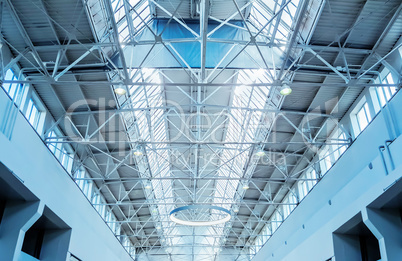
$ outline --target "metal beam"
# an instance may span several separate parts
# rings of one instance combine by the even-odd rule
[[[176,86],[184,87],[199,86],[212,87],[233,86],[231,87],[240,86],[244,86],[265,87],[270,86],[277,87],[279,84],[270,82],[262,83],[257,82],[253,83],[201,83],[168,83],[140,82],[136,82],[128,81],[126,85],[139,86],[149,86],[178,87]],[[323,83],[298,82],[294,82],[288,85],[292,87],[318,87],[325,86],[330,87],[343,88],[349,86],[347,83]],[[58,83],[63,84],[71,84],[73,83],[83,85],[103,85],[108,86],[121,84],[121,82],[111,81],[68,81],[58,81]],[[50,82],[46,79],[41,80],[37,79],[30,80],[4,80],[4,83],[36,84],[45,84]],[[367,84],[361,83],[357,83],[352,86],[362,88],[375,87],[391,87],[398,86],[398,84],[393,84],[373,83]],[[383,58],[384,59],[386,58],[391,54],[398,49],[394,49]],[[368,73],[372,69],[368,69],[364,74]],[[401,44],[396,47],[400,48]],[[380,61],[375,64],[381,63]]]

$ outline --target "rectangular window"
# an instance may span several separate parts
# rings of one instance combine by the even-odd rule
[[[84,185],[83,191],[86,196],[89,200],[92,198],[93,194],[93,182],[88,180],[85,181],[85,187]]]
[[[67,171],[69,173],[71,173],[72,166],[73,160],[73,158],[71,154],[69,154],[63,147],[61,156],[59,160],[62,165]]]
[[[113,232],[113,233],[117,233],[116,228],[116,218],[112,211],[110,209],[107,211],[106,218],[107,219],[105,219],[110,228]]]
[[[298,182],[297,187],[298,185],[299,200],[302,200],[314,186],[317,182],[317,175],[316,171],[312,168],[311,168],[305,172],[300,178],[301,180]],[[295,203],[296,203],[296,199],[293,199]]]
[[[323,150],[323,151],[320,157],[320,161],[321,173],[324,174],[332,167],[333,163],[331,158],[329,146],[326,146]]]
[[[280,213],[279,213],[277,209],[272,216],[271,218],[272,230],[274,232],[275,232],[282,222],[283,220]]]
[[[372,120],[367,102],[364,103],[364,104],[357,113],[356,116],[359,129],[360,132],[364,130],[370,122]]]
[[[73,163],[74,155],[69,153],[63,143],[52,143],[48,142],[47,145],[52,153],[53,153],[60,163],[66,170],[70,175],[71,173]],[[51,131],[47,136],[48,141],[55,141],[58,136],[55,131]]]
[[[15,100],[18,93],[18,91],[20,84],[8,83],[4,83],[2,87],[9,95],[13,100]],[[11,69],[7,70],[4,80],[17,80],[16,76],[15,76],[13,71]]]
[[[380,103],[382,107],[386,105],[387,101],[389,101],[392,97],[397,91],[397,88],[394,86],[383,86],[385,87],[380,87],[376,88],[377,95]],[[391,73],[388,73],[381,82],[384,84],[394,84],[394,81],[392,77]]]
[[[294,209],[296,205],[297,199],[292,189],[287,195],[283,201],[281,201],[285,204],[282,206],[283,210],[283,214],[284,218],[287,218],[293,210]]]
[[[24,94],[27,89],[23,84],[17,83],[3,83],[2,87],[16,104],[19,106],[21,104]],[[8,69],[5,74],[4,80],[11,81],[18,80],[18,78],[11,69]]]
[[[30,99],[28,103],[28,106],[25,115],[27,119],[34,129],[37,129],[39,124],[39,121],[41,112],[40,112],[32,99]]]
[[[47,143],[47,145],[52,153],[55,154],[56,150],[56,146],[55,143]],[[52,141],[52,139],[57,137],[55,132],[53,131],[52,131],[48,134],[47,138],[51,139]]]
[[[346,150],[347,146],[348,145],[343,145],[339,144],[340,145],[332,145],[333,154],[335,162]],[[345,133],[341,131],[339,131],[340,134],[338,135],[336,143],[346,143],[347,139]]]

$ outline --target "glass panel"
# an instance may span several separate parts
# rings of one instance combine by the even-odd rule
[[[2,87],[8,94],[16,103],[18,105],[20,104],[23,94],[26,89],[22,84],[14,83],[3,83]],[[12,69],[8,69],[5,74],[4,80],[12,81],[14,80],[18,80]]]
[[[356,115],[358,124],[359,126],[360,131],[364,130],[367,126],[368,124],[371,120],[371,116],[369,112],[369,108],[367,103],[365,103],[362,107],[357,113]]]
[[[251,25],[255,27],[256,31],[262,31],[262,35],[263,35],[269,38],[271,42],[280,42],[280,40],[286,40],[293,25],[298,4],[299,4],[299,0],[294,0],[287,4],[281,13],[274,18],[274,14],[278,14],[282,4],[286,2],[279,0],[261,0],[259,1],[253,1],[248,20]]]

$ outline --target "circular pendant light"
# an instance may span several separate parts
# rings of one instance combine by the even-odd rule
[[[122,95],[126,94],[126,90],[121,86],[120,86],[116,88],[115,87],[114,91],[116,94],[121,96]]]
[[[291,88],[287,83],[283,83],[281,88],[280,93],[281,95],[286,96],[292,93],[292,89]]]
[[[261,148],[254,154],[257,156],[261,157],[265,155],[265,151]]]
[[[230,211],[224,208],[216,206],[204,205],[190,205],[188,206],[178,207],[170,212],[169,216],[170,220],[178,224],[189,226],[211,226],[225,223],[231,219],[231,215]],[[211,220],[188,220],[183,218],[186,217],[185,212],[190,210],[195,211],[199,210],[200,211],[204,210],[201,216],[205,216],[205,211],[211,210],[215,210],[222,213],[218,216],[224,215],[224,217],[216,219],[211,218]],[[210,213],[210,216],[218,215],[217,213],[215,214]]]
[[[132,153],[136,156],[142,156],[143,154],[142,149],[140,145],[138,145],[134,151],[134,153]]]

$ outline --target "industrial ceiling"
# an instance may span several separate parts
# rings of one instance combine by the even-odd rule
[[[385,59],[400,38],[402,25],[400,1],[352,0],[124,0],[2,0],[1,5],[1,39],[9,48],[25,79],[21,82],[31,84],[64,136],[56,139],[46,139],[47,143],[68,143],[78,156],[75,169],[83,167],[100,192],[118,220],[119,225],[136,249],[136,258],[143,260],[251,260],[249,248],[278,206],[285,204],[282,200],[306,169],[317,164],[317,152],[323,145],[335,143],[347,146],[351,140],[331,140],[327,139],[332,130],[342,127],[339,122],[366,86],[372,86],[377,71],[386,64]],[[169,219],[170,212],[177,207],[192,206],[218,206],[230,211],[231,219],[224,224],[196,227],[176,224]],[[286,97],[279,93],[285,83],[291,87],[292,93]],[[263,149],[263,156],[255,156]]]

